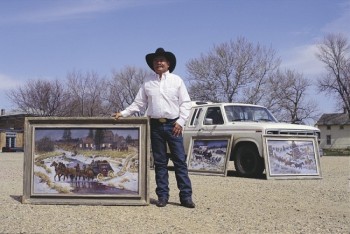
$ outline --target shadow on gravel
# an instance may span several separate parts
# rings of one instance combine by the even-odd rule
[[[167,206],[168,205],[177,206],[181,206],[180,201],[179,203],[173,202],[168,202]],[[155,199],[152,198],[150,199],[150,203],[151,205],[155,205],[155,207],[157,203],[157,199]]]
[[[257,177],[244,177],[240,175],[234,170],[228,170],[227,173],[227,177],[237,177],[244,178],[253,179],[266,180],[267,178],[266,179],[266,174],[263,174]],[[174,167],[172,166],[168,166],[168,170],[170,171],[174,171]]]
[[[238,177],[243,178],[254,179],[265,180],[267,179],[265,174],[263,174],[257,177],[244,177],[239,175],[236,171],[232,170],[228,170],[227,172],[227,176],[230,177]]]
[[[20,202],[18,203],[22,203],[22,196],[14,195],[10,195],[10,197],[14,200]]]

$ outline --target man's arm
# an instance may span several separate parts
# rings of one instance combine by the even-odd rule
[[[131,115],[134,113],[146,110],[147,106],[147,97],[145,93],[144,86],[143,84],[142,86],[139,90],[135,98],[133,103],[123,111],[112,114],[114,115],[111,116],[116,118],[114,119],[118,119],[121,117],[126,117]]]
[[[187,120],[190,112],[191,106],[191,100],[186,87],[183,81],[182,80],[181,85],[179,91],[179,118],[177,121],[178,124],[182,127],[184,127],[185,123]]]

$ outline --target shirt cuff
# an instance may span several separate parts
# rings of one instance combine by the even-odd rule
[[[125,110],[124,110],[120,112],[122,115],[122,117],[126,117],[130,115],[129,111]]]
[[[183,128],[184,128],[185,122],[183,119],[178,119],[176,122]]]

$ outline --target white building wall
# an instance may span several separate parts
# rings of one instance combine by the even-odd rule
[[[350,125],[344,125],[342,130],[340,125],[330,125],[331,129],[327,129],[327,125],[318,126],[318,127],[321,131],[321,137],[320,148],[325,149],[331,149],[329,148],[339,149],[350,148]],[[327,136],[331,136],[331,144],[327,144]]]

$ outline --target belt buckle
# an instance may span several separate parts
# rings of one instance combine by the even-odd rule
[[[167,121],[167,119],[165,118],[160,118],[158,119],[160,123],[166,123]]]

